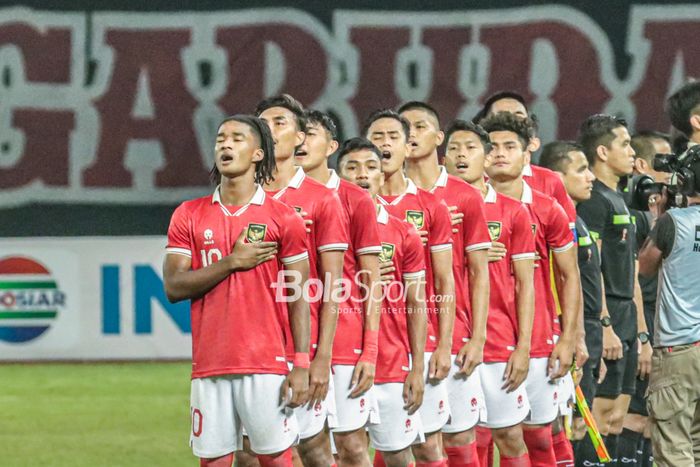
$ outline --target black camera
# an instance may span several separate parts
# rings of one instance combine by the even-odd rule
[[[621,180],[621,190],[626,203],[630,209],[645,211],[649,209],[649,198],[653,195],[661,194],[664,187],[667,187],[668,197],[667,208],[685,206],[685,197],[694,195],[700,190],[700,145],[694,145],[680,156],[675,154],[657,154],[652,164],[655,171],[672,173],[668,184],[658,183],[651,177],[647,175],[634,175]]]

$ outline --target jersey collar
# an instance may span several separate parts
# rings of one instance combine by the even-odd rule
[[[331,169],[329,169],[330,173],[330,177],[326,185],[327,188],[335,190],[339,190],[338,189],[340,185],[340,179],[335,170]]]
[[[282,189],[273,195],[273,199],[278,199],[285,193],[287,189],[298,189],[302,184],[306,176],[302,168],[298,167],[296,172],[290,181],[287,187]]]
[[[381,205],[378,205],[377,214],[377,222],[384,225],[388,223],[389,217],[388,211]]]
[[[497,199],[497,193],[495,189],[489,184],[486,184],[487,190],[487,192],[484,198],[484,202],[487,203],[496,203]]]
[[[398,196],[390,203],[385,200],[381,195],[378,195],[377,198],[381,204],[390,205],[398,205],[401,201],[407,194],[416,195],[418,192],[417,186],[415,184],[412,180],[408,178],[404,178],[407,185],[407,187],[404,193]]]
[[[522,171],[522,175],[524,176],[531,177],[533,176],[533,172],[530,164],[527,164],[529,165],[524,166]]]
[[[438,188],[446,187],[448,179],[448,174],[444,166],[440,166],[440,173],[438,178],[433,186],[430,190],[431,194],[432,193]]]
[[[525,203],[526,204],[532,204],[533,202],[533,197],[532,190],[527,183],[523,180],[523,192],[521,198],[521,202]]]
[[[222,211],[225,215],[230,216],[238,216],[244,212],[251,204],[260,205],[264,203],[266,196],[264,189],[260,185],[256,185],[256,190],[249,202],[240,208],[235,212],[231,213],[225,205],[221,202],[220,191],[220,185],[218,185],[215,190],[212,196],[211,204],[215,204],[218,203]]]

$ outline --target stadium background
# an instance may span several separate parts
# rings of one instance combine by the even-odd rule
[[[396,1],[281,2],[263,1],[137,2],[62,0],[0,5],[0,361],[76,360],[183,360],[189,356],[189,306],[166,303],[159,274],[165,233],[171,213],[179,202],[211,191],[207,178],[216,123],[225,114],[251,111],[259,98],[288,91],[306,104],[333,113],[344,135],[353,135],[369,111],[411,99],[427,100],[437,107],[444,119],[473,116],[484,98],[496,90],[513,89],[523,93],[540,119],[542,140],[575,137],[578,124],[588,114],[603,111],[624,115],[636,129],[669,129],[662,111],[664,98],[687,77],[700,75],[700,48],[693,47],[700,32],[700,6],[643,2],[591,2],[447,1],[431,3]],[[145,364],[121,365],[0,365],[0,404],[8,414],[0,423],[0,465],[26,465],[32,457],[47,465],[194,465],[186,446],[188,364]]]

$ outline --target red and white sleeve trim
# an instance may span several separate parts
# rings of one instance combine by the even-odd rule
[[[552,248],[552,251],[556,253],[560,253],[568,250],[574,246],[574,245],[573,241],[570,242],[560,247],[556,248]]]
[[[479,243],[467,246],[464,250],[468,252],[487,249],[491,248],[492,244],[491,242],[481,242],[483,243]]]
[[[334,243],[332,244],[328,244],[319,246],[317,249],[319,252],[330,251],[344,251],[348,249],[349,245],[346,243]]]
[[[185,248],[173,247],[166,247],[167,254],[168,253],[173,254],[177,254],[189,257],[191,258],[192,254],[190,250]]]
[[[515,254],[511,256],[511,260],[514,261],[536,259],[536,254],[533,252],[527,252],[529,253],[525,253]]]
[[[433,252],[447,251],[452,249],[452,244],[450,243],[446,243],[448,244],[443,244],[433,245],[430,247],[430,251]]]
[[[355,252],[356,255],[375,254],[380,254],[382,250],[381,246],[370,246],[359,249],[358,248]]]
[[[300,261],[308,259],[308,252],[304,251],[304,252],[299,254],[284,258],[281,258],[281,262],[286,265],[292,264]]]

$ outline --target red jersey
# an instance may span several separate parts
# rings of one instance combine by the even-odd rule
[[[310,227],[311,232],[308,236],[310,269],[309,280],[319,279],[319,271],[318,254],[327,251],[344,251],[348,249],[349,240],[347,231],[348,225],[347,216],[336,193],[328,189],[323,185],[305,175],[302,168],[298,169],[286,188],[275,192],[267,192],[274,198],[295,209],[297,213],[306,212],[313,223]],[[319,298],[310,302],[311,324],[310,340],[311,344],[311,359],[314,355],[318,340],[318,317],[322,302],[322,292],[311,283],[309,290],[310,296]],[[293,346],[288,345],[288,354],[293,357],[294,351]]]
[[[378,195],[377,199],[387,210],[390,214],[411,224],[418,230],[428,230],[428,243],[423,247],[426,267],[426,304],[428,311],[427,341],[425,350],[430,353],[437,348],[438,317],[439,303],[435,299],[435,292],[432,269],[431,252],[447,251],[452,249],[452,228],[450,215],[447,206],[427,191],[418,188],[410,179],[406,179],[407,187],[406,191],[398,196],[388,196]]]
[[[564,210],[567,216],[569,223],[569,228],[574,231],[576,220],[576,208],[568,194],[564,185],[560,177],[553,171],[544,167],[533,165],[529,165],[524,167],[522,175],[524,180],[535,190],[552,197],[556,200]]]
[[[395,270],[393,274],[393,285],[385,288],[380,325],[378,353],[375,383],[404,382],[410,368],[409,355],[411,350],[409,342],[406,305],[403,286],[398,288],[398,284],[404,284],[405,279],[419,279],[425,276],[425,264],[421,239],[415,230],[394,216],[390,216],[385,208],[380,205],[377,217],[382,248],[381,261],[392,261]]]
[[[455,323],[453,337],[452,353],[456,354],[472,335],[472,321],[469,284],[467,271],[468,263],[467,252],[491,248],[491,242],[485,218],[483,198],[478,190],[459,178],[448,174],[444,167],[440,167],[440,175],[434,185],[429,191],[449,207],[457,206],[457,212],[464,214],[463,222],[456,226],[457,232],[453,234],[453,272],[455,283]]]
[[[339,304],[339,312],[337,329],[333,345],[332,363],[337,364],[356,365],[362,352],[364,323],[364,308],[360,289],[355,278],[358,263],[357,257],[366,254],[379,254],[381,249],[376,218],[376,206],[368,192],[354,184],[339,178],[335,171],[331,171],[331,177],[325,186],[337,193],[348,218],[350,242],[349,248],[345,251],[343,270],[343,278],[351,288],[347,299]]]
[[[491,240],[504,244],[507,251],[505,257],[499,261],[489,263],[490,292],[489,311],[487,323],[487,338],[484,350],[484,362],[507,362],[517,343],[519,326],[515,293],[515,280],[512,269],[512,262],[535,258],[535,243],[531,225],[532,223],[527,209],[521,202],[496,192],[491,186],[487,185],[488,190],[484,199],[486,218]]]
[[[275,241],[279,246],[278,261],[270,260],[250,270],[232,273],[203,296],[191,300],[192,356],[192,379],[227,374],[286,374],[288,370],[285,355],[287,316],[288,311],[286,303],[275,300],[278,275],[283,265],[308,259],[306,234],[303,221],[292,209],[266,195],[259,186],[249,203],[243,206],[222,206],[218,186],[213,195],[182,203],[173,214],[168,231],[167,254],[180,254],[191,258],[191,270],[201,269],[229,255],[242,230],[246,230],[246,242]]]
[[[521,201],[525,204],[529,211],[535,236],[536,251],[538,256],[534,273],[535,283],[535,315],[530,356],[534,358],[550,356],[553,345],[553,335],[555,327],[556,309],[551,287],[549,255],[550,251],[559,252],[567,250],[573,246],[573,234],[569,226],[567,217],[562,207],[551,197],[530,188],[527,183],[523,181],[523,192]]]

